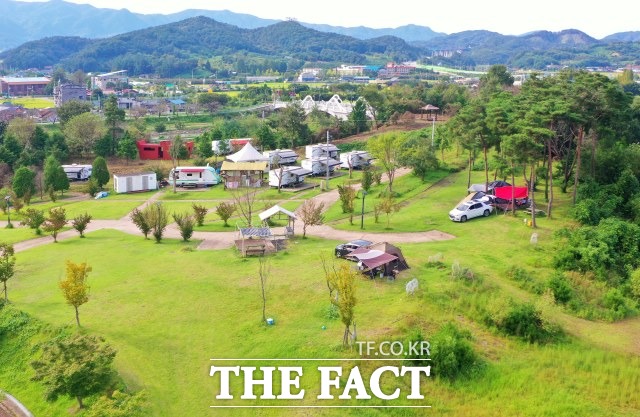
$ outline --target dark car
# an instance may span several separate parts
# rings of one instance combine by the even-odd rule
[[[361,247],[368,248],[374,243],[366,240],[359,239],[355,240],[349,242],[337,245],[335,249],[335,257],[344,257],[354,250]]]

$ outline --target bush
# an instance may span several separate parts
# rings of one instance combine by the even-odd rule
[[[452,380],[462,377],[469,377],[479,370],[482,364],[481,361],[474,351],[469,340],[471,337],[469,333],[459,330],[455,325],[448,323],[431,338],[430,348],[431,358],[432,374],[437,377]]]
[[[616,288],[611,288],[604,296],[602,300],[602,305],[609,310],[609,315],[607,318],[611,321],[619,320],[636,314],[637,311],[629,300],[624,296],[620,290]]]
[[[548,288],[552,291],[554,298],[556,302],[561,304],[565,304],[570,301],[573,295],[573,290],[568,280],[560,273],[555,273],[550,279],[548,283]]]
[[[540,311],[536,309],[533,304],[515,304],[507,313],[502,323],[498,323],[498,327],[508,335],[516,336],[530,343],[542,341],[548,338],[548,334],[544,327],[544,323]]]
[[[155,125],[154,130],[158,133],[162,133],[166,131],[166,125],[162,122],[160,122]]]
[[[86,191],[91,197],[95,197],[98,192],[100,191],[100,187],[96,179],[94,178],[90,178],[86,186]]]

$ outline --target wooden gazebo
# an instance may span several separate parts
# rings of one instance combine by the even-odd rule
[[[427,117],[431,120],[437,120],[437,116],[440,109],[439,107],[429,104],[426,105],[420,108],[421,114],[421,116],[425,114],[425,113],[431,117]]]

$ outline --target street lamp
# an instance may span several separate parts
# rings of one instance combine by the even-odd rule
[[[6,228],[11,229],[13,228],[10,217],[10,196],[6,194],[5,199],[7,210],[8,222],[6,226]]]
[[[367,194],[367,191],[363,190],[362,191],[362,200],[361,219],[361,231],[364,227],[364,212],[365,198]]]

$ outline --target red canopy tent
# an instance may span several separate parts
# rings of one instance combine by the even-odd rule
[[[510,200],[513,198],[517,200],[524,199],[528,198],[528,187],[508,186],[503,187],[498,187],[493,190],[495,197],[505,200]]]

